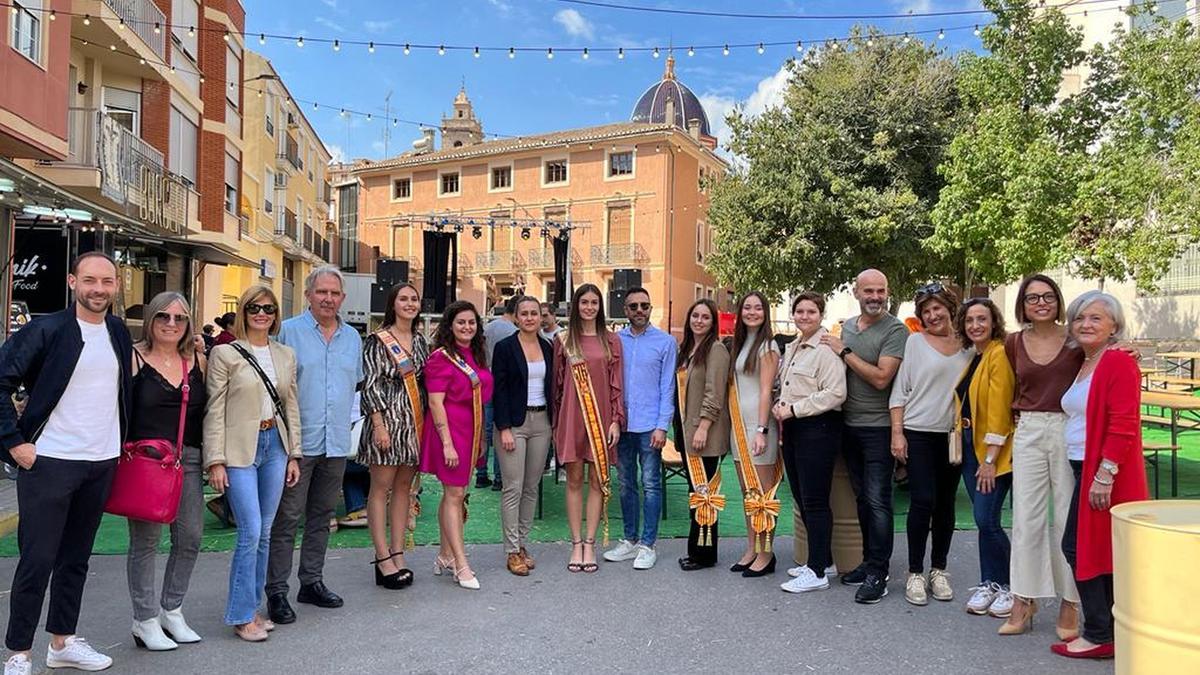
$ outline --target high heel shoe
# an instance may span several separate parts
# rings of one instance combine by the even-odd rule
[[[453,575],[454,569],[454,559],[443,559],[440,555],[435,557],[433,573],[437,576],[441,576],[444,571],[450,571]]]
[[[770,560],[766,566],[758,570],[756,570],[749,566],[741,573],[744,578],[752,578],[766,576],[774,573],[776,566],[776,558],[773,553]]]
[[[567,567],[568,571],[572,573],[577,573],[583,571],[583,565],[582,561],[568,560]],[[578,546],[582,547],[583,540],[572,540],[572,546]],[[582,550],[580,556],[582,557]]]
[[[396,572],[391,574],[383,574],[380,569],[380,565],[384,562],[391,560],[393,556],[389,556],[375,560],[371,563],[374,567],[375,584],[390,590],[397,590],[403,588],[405,584],[400,579],[400,572]]]
[[[152,651],[167,651],[176,649],[179,645],[165,634],[157,618],[143,621],[134,621],[131,630],[134,641],[137,646]]]
[[[739,561],[730,566],[729,571],[733,573],[741,573],[749,569],[755,559],[752,557],[750,561],[744,564],[739,558]]]
[[[468,565],[464,565],[461,569],[454,569],[454,578],[458,585],[462,588],[470,590],[480,590],[480,584],[478,579]],[[463,579],[462,576],[465,573],[470,573],[473,577],[469,579]]]
[[[1078,610],[1077,604],[1065,600],[1061,600],[1060,609],[1058,620],[1056,626],[1056,633],[1059,639],[1064,642],[1069,642],[1079,637]]]
[[[1015,595],[1014,603],[1012,611],[1008,619],[998,630],[998,635],[1005,636],[1025,634],[1032,631],[1033,618],[1037,610],[1037,604],[1035,600],[1022,598]]]
[[[583,541],[584,551],[587,547],[591,547],[593,552],[592,556],[593,558],[592,562],[582,562],[580,569],[586,573],[594,573],[598,571],[599,567],[595,560],[595,538],[590,539],[586,539]]]

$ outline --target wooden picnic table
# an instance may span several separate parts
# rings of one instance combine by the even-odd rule
[[[1200,352],[1190,351],[1179,351],[1175,352],[1166,352],[1155,354],[1165,361],[1168,374],[1174,374],[1182,372],[1186,369],[1189,378],[1195,379],[1196,375],[1196,361],[1200,359]]]
[[[1146,414],[1142,415],[1142,422],[1169,427],[1172,445],[1177,447],[1179,434],[1185,431],[1200,431],[1200,397],[1184,394],[1154,391],[1144,391],[1141,395],[1141,405],[1159,409],[1166,414],[1158,416]],[[1172,495],[1176,494],[1178,489],[1177,472],[1172,471]]]

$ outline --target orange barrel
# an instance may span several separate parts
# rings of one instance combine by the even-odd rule
[[[1111,510],[1113,522],[1114,601],[1116,674],[1200,674],[1200,614],[1190,601],[1200,594],[1200,500],[1136,501],[1119,505]]]
[[[862,561],[862,539],[857,514],[856,502],[843,458],[840,454],[836,460],[833,476],[831,494],[831,505],[833,514],[832,552],[835,565],[841,573],[846,573],[856,568]],[[808,555],[807,534],[798,505],[797,505],[794,509],[794,558],[797,564],[806,564]]]

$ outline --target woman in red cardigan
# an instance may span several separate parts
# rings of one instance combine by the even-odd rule
[[[1075,658],[1111,658],[1114,654],[1112,531],[1109,509],[1114,505],[1149,498],[1141,456],[1140,401],[1140,370],[1131,354],[1107,348],[1122,336],[1125,324],[1122,307],[1115,297],[1099,291],[1089,291],[1073,301],[1067,311],[1071,339],[1081,347],[1086,358],[1074,383],[1061,400],[1067,419],[1065,427],[1067,454],[1077,481],[1061,548],[1074,571],[1084,617],[1082,634],[1073,640],[1052,645],[1055,654]]]

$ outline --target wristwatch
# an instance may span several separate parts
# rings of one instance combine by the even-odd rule
[[[766,426],[757,426],[756,429],[757,433],[767,434],[768,432],[768,427]]]
[[[993,465],[996,461],[994,457],[985,456],[984,462],[988,465]]]
[[[1113,476],[1116,476],[1119,470],[1118,464],[1107,459],[1103,459],[1100,464],[1100,468],[1103,469]]]
[[[838,354],[839,358],[844,360],[847,354],[853,353],[851,347],[844,347]]]

